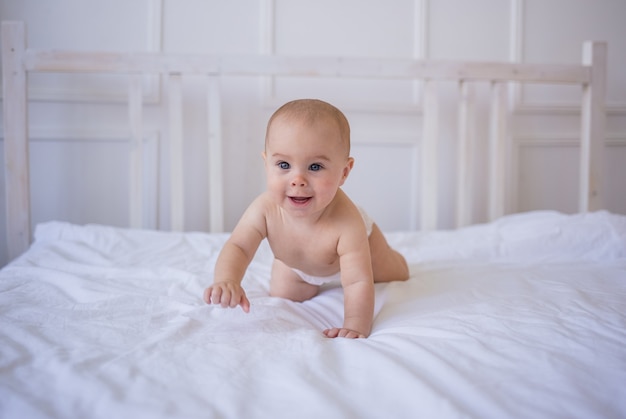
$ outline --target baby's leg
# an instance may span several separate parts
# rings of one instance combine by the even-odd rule
[[[278,259],[274,259],[270,284],[270,296],[286,298],[295,301],[301,302],[309,299],[313,297],[318,293],[319,287],[306,282],[293,270]]]
[[[409,279],[409,272],[407,262],[403,256],[389,246],[383,234],[376,224],[374,224],[369,239],[370,250],[371,254],[373,274],[375,282],[403,281]]]

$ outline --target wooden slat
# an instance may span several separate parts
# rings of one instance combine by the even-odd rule
[[[488,216],[490,220],[494,220],[505,214],[505,196],[507,153],[508,137],[507,139],[508,119],[508,105],[507,86],[505,83],[496,82],[492,83],[490,117],[489,148],[489,186],[488,209]]]
[[[180,74],[170,74],[168,78],[169,99],[169,137],[170,159],[170,229],[173,231],[184,231],[184,185],[183,142],[182,78]]]
[[[421,142],[420,174],[421,196],[420,194],[421,220],[420,226],[422,230],[433,230],[437,228],[438,196],[438,167],[439,107],[438,99],[437,82],[432,80],[426,80],[424,88],[424,105],[423,132]]]
[[[594,42],[586,42],[583,48],[583,65],[592,66],[593,70],[590,82],[584,85],[583,89],[580,166],[579,197],[579,211],[595,211],[603,208],[604,198],[602,191],[602,175],[604,155],[605,135],[605,107],[607,48],[606,43]]]
[[[2,39],[3,103],[4,146],[6,194],[6,221],[8,254],[9,260],[13,259],[26,251],[30,243],[31,234],[29,168],[28,131],[27,76],[22,63],[23,56],[26,46],[24,24],[11,22],[2,24]]]
[[[220,85],[219,77],[210,75],[208,83],[207,99],[208,143],[209,157],[208,155],[209,167],[209,194],[210,232],[224,232],[224,221],[223,170],[222,163],[223,159],[222,148],[222,123]]]
[[[143,145],[143,124],[142,83],[141,75],[134,75],[130,77],[129,86],[129,94],[128,105],[131,134],[130,147],[130,164],[129,171],[130,175],[129,188],[129,212],[130,226],[134,228],[140,228],[144,227],[143,213],[144,205],[143,192],[144,188],[143,169],[143,160],[144,156]]]
[[[456,227],[462,227],[471,224],[472,220],[472,199],[474,195],[474,176],[475,164],[474,160],[475,116],[475,93],[471,82],[463,81],[459,85],[460,90],[459,103],[459,137],[457,155],[457,178],[456,209]]]
[[[136,72],[159,73],[210,74],[255,76],[272,75],[277,76],[330,77],[453,80],[508,80],[544,83],[584,83],[590,81],[590,69],[580,65],[506,63],[464,62],[403,59],[387,59],[317,56],[238,55],[132,53],[50,51],[28,50],[26,56],[25,65],[29,71],[56,72],[102,72],[132,73]]]

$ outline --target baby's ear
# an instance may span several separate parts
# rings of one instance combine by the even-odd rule
[[[345,167],[344,167],[341,181],[340,186],[343,185],[354,165],[354,158],[350,157],[349,157]]]
[[[261,155],[264,161],[266,161],[266,152],[264,151],[262,151]]]

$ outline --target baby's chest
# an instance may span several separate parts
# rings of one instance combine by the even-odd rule
[[[286,234],[278,236],[268,236],[268,240],[275,257],[294,267],[301,265],[334,265],[338,263],[337,244],[337,239],[332,239],[328,237],[321,237],[317,235],[304,236],[295,234]]]

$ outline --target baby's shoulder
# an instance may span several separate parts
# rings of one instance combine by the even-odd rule
[[[364,223],[359,209],[345,194],[341,199],[337,201],[330,215],[333,225],[337,227],[342,233],[349,232],[355,230],[360,230],[360,228]]]
[[[273,201],[267,192],[264,192],[259,195],[252,201],[248,207],[248,210],[256,212],[256,213],[265,215],[266,213],[270,212],[275,205]]]
[[[266,191],[255,198],[246,211],[257,220],[264,223],[268,229],[275,227],[278,222],[282,219],[280,207],[276,203]]]
[[[271,202],[265,193],[258,196],[249,204],[241,218],[240,222],[244,222],[244,221],[248,224],[265,224],[268,217],[268,214],[271,210]]]

